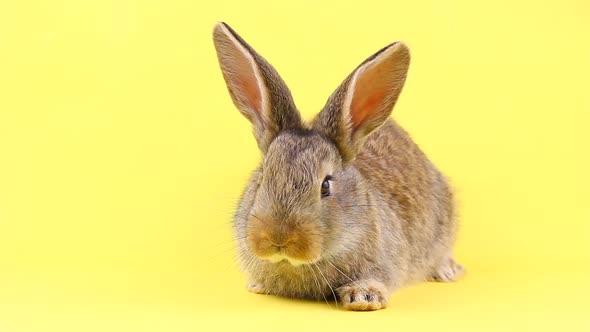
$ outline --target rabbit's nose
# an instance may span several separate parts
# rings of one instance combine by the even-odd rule
[[[281,249],[285,247],[285,246],[291,241],[287,239],[283,240],[269,239],[269,242],[275,247],[279,249]]]

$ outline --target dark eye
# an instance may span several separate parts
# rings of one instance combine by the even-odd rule
[[[328,177],[326,177],[322,183],[321,190],[321,196],[324,197],[329,196],[330,194],[330,182],[329,182],[331,178],[329,175]]]

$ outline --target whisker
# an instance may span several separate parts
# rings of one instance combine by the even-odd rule
[[[335,294],[334,290],[329,282],[321,270],[319,266],[317,266],[317,263],[313,263],[313,266],[315,266],[317,270],[320,274],[324,280],[325,280],[333,295],[336,307],[338,307],[337,298]]]
[[[250,270],[252,267],[252,265],[256,263],[256,257],[252,255],[247,261],[245,265],[244,263],[244,266],[246,270]],[[243,258],[245,258],[244,256]]]
[[[243,253],[241,250],[240,252],[238,247],[238,250],[237,255],[233,257],[229,263],[230,264],[227,264],[223,270],[223,272],[227,273],[230,268],[236,268],[236,270],[239,270],[239,260]]]
[[[333,267],[341,274],[349,280],[359,287],[361,286],[358,283],[343,272],[334,264],[329,260],[327,258],[326,261],[327,262]],[[332,254],[328,253],[327,253],[332,259],[336,259],[335,258]]]
[[[311,272],[315,282],[316,283],[318,292],[320,292],[325,301],[328,306],[330,306],[327,299],[322,291],[321,286],[317,277],[317,276],[310,265],[306,264],[306,266]]]

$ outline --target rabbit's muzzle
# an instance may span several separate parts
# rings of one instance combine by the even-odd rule
[[[256,216],[252,216],[248,219],[247,234],[247,242],[252,253],[259,258],[268,260],[274,263],[286,260],[292,264],[297,265],[316,262],[320,259],[322,244],[322,237],[318,226],[308,222],[302,222],[298,220],[287,220],[277,221],[267,218],[261,218]]]

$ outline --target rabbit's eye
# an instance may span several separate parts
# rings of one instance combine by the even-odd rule
[[[322,183],[321,190],[321,196],[324,197],[329,196],[330,194],[330,184],[329,180],[332,178],[328,176],[329,177],[326,177]]]

